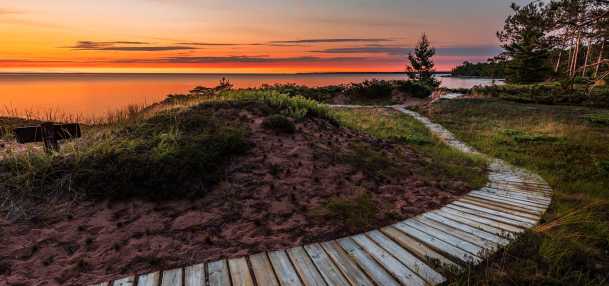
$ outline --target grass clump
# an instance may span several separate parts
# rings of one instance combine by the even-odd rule
[[[371,146],[363,144],[354,144],[351,151],[340,156],[342,161],[354,167],[359,170],[361,170],[371,177],[377,180],[387,179],[401,174],[401,171],[398,165],[390,158],[380,151],[374,150]]]
[[[609,148],[609,126],[591,125],[584,115],[598,113],[597,109],[575,106],[558,106],[517,103],[493,99],[465,99],[450,101],[442,101],[427,111],[434,122],[444,125],[464,141],[488,155],[502,159],[540,174],[554,190],[552,205],[542,219],[542,224],[523,236],[519,241],[499,253],[491,260],[465,274],[455,285],[605,285],[609,279],[609,213],[607,209],[609,205]],[[556,139],[541,138],[532,135],[541,135]]]
[[[328,217],[343,224],[350,229],[356,229],[364,227],[370,227],[375,218],[375,217],[378,212],[378,208],[369,193],[364,192],[352,197],[337,197],[330,200],[324,205],[324,208]]]
[[[609,126],[609,113],[600,113],[596,114],[588,114],[583,116],[583,118],[592,123],[605,126]]]
[[[290,134],[294,133],[296,129],[295,124],[291,120],[284,116],[279,114],[275,114],[265,118],[262,124],[264,128],[272,130],[279,133],[283,133]]]

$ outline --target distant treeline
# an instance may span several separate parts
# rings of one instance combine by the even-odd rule
[[[476,77],[499,78],[504,78],[505,74],[506,62],[498,62],[476,63],[472,63],[465,61],[462,65],[458,66],[452,70],[452,76],[467,76]]]

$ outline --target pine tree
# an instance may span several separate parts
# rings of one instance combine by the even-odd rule
[[[414,55],[412,52],[408,54],[410,64],[407,68],[408,75],[413,80],[418,80],[434,88],[439,87],[439,82],[433,78],[434,68],[434,63],[432,59],[436,52],[432,46],[426,34],[423,34],[420,41],[417,44],[414,50]]]

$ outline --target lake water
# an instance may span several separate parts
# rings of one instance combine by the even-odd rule
[[[258,75],[247,74],[233,75],[206,74],[47,74],[0,74],[0,115],[17,115],[32,114],[40,117],[49,112],[90,118],[103,116],[110,111],[122,108],[131,104],[150,104],[164,99],[167,94],[176,93],[186,93],[196,85],[215,86],[224,75],[238,88],[257,87],[262,84],[287,83],[293,83],[311,86],[320,86],[359,82],[373,78],[389,80],[406,78],[405,74],[310,74]],[[476,85],[486,85],[491,84],[493,80],[483,79],[439,77],[442,82],[442,86],[450,88],[470,88]]]

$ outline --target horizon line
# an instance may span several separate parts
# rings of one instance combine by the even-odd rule
[[[225,73],[185,72],[0,72],[0,75],[312,75],[335,74],[408,74],[407,72],[401,71],[378,71],[350,72],[346,71],[344,72],[339,71],[337,72],[308,72],[286,73]],[[448,74],[453,73],[450,71],[435,71],[434,74]]]

